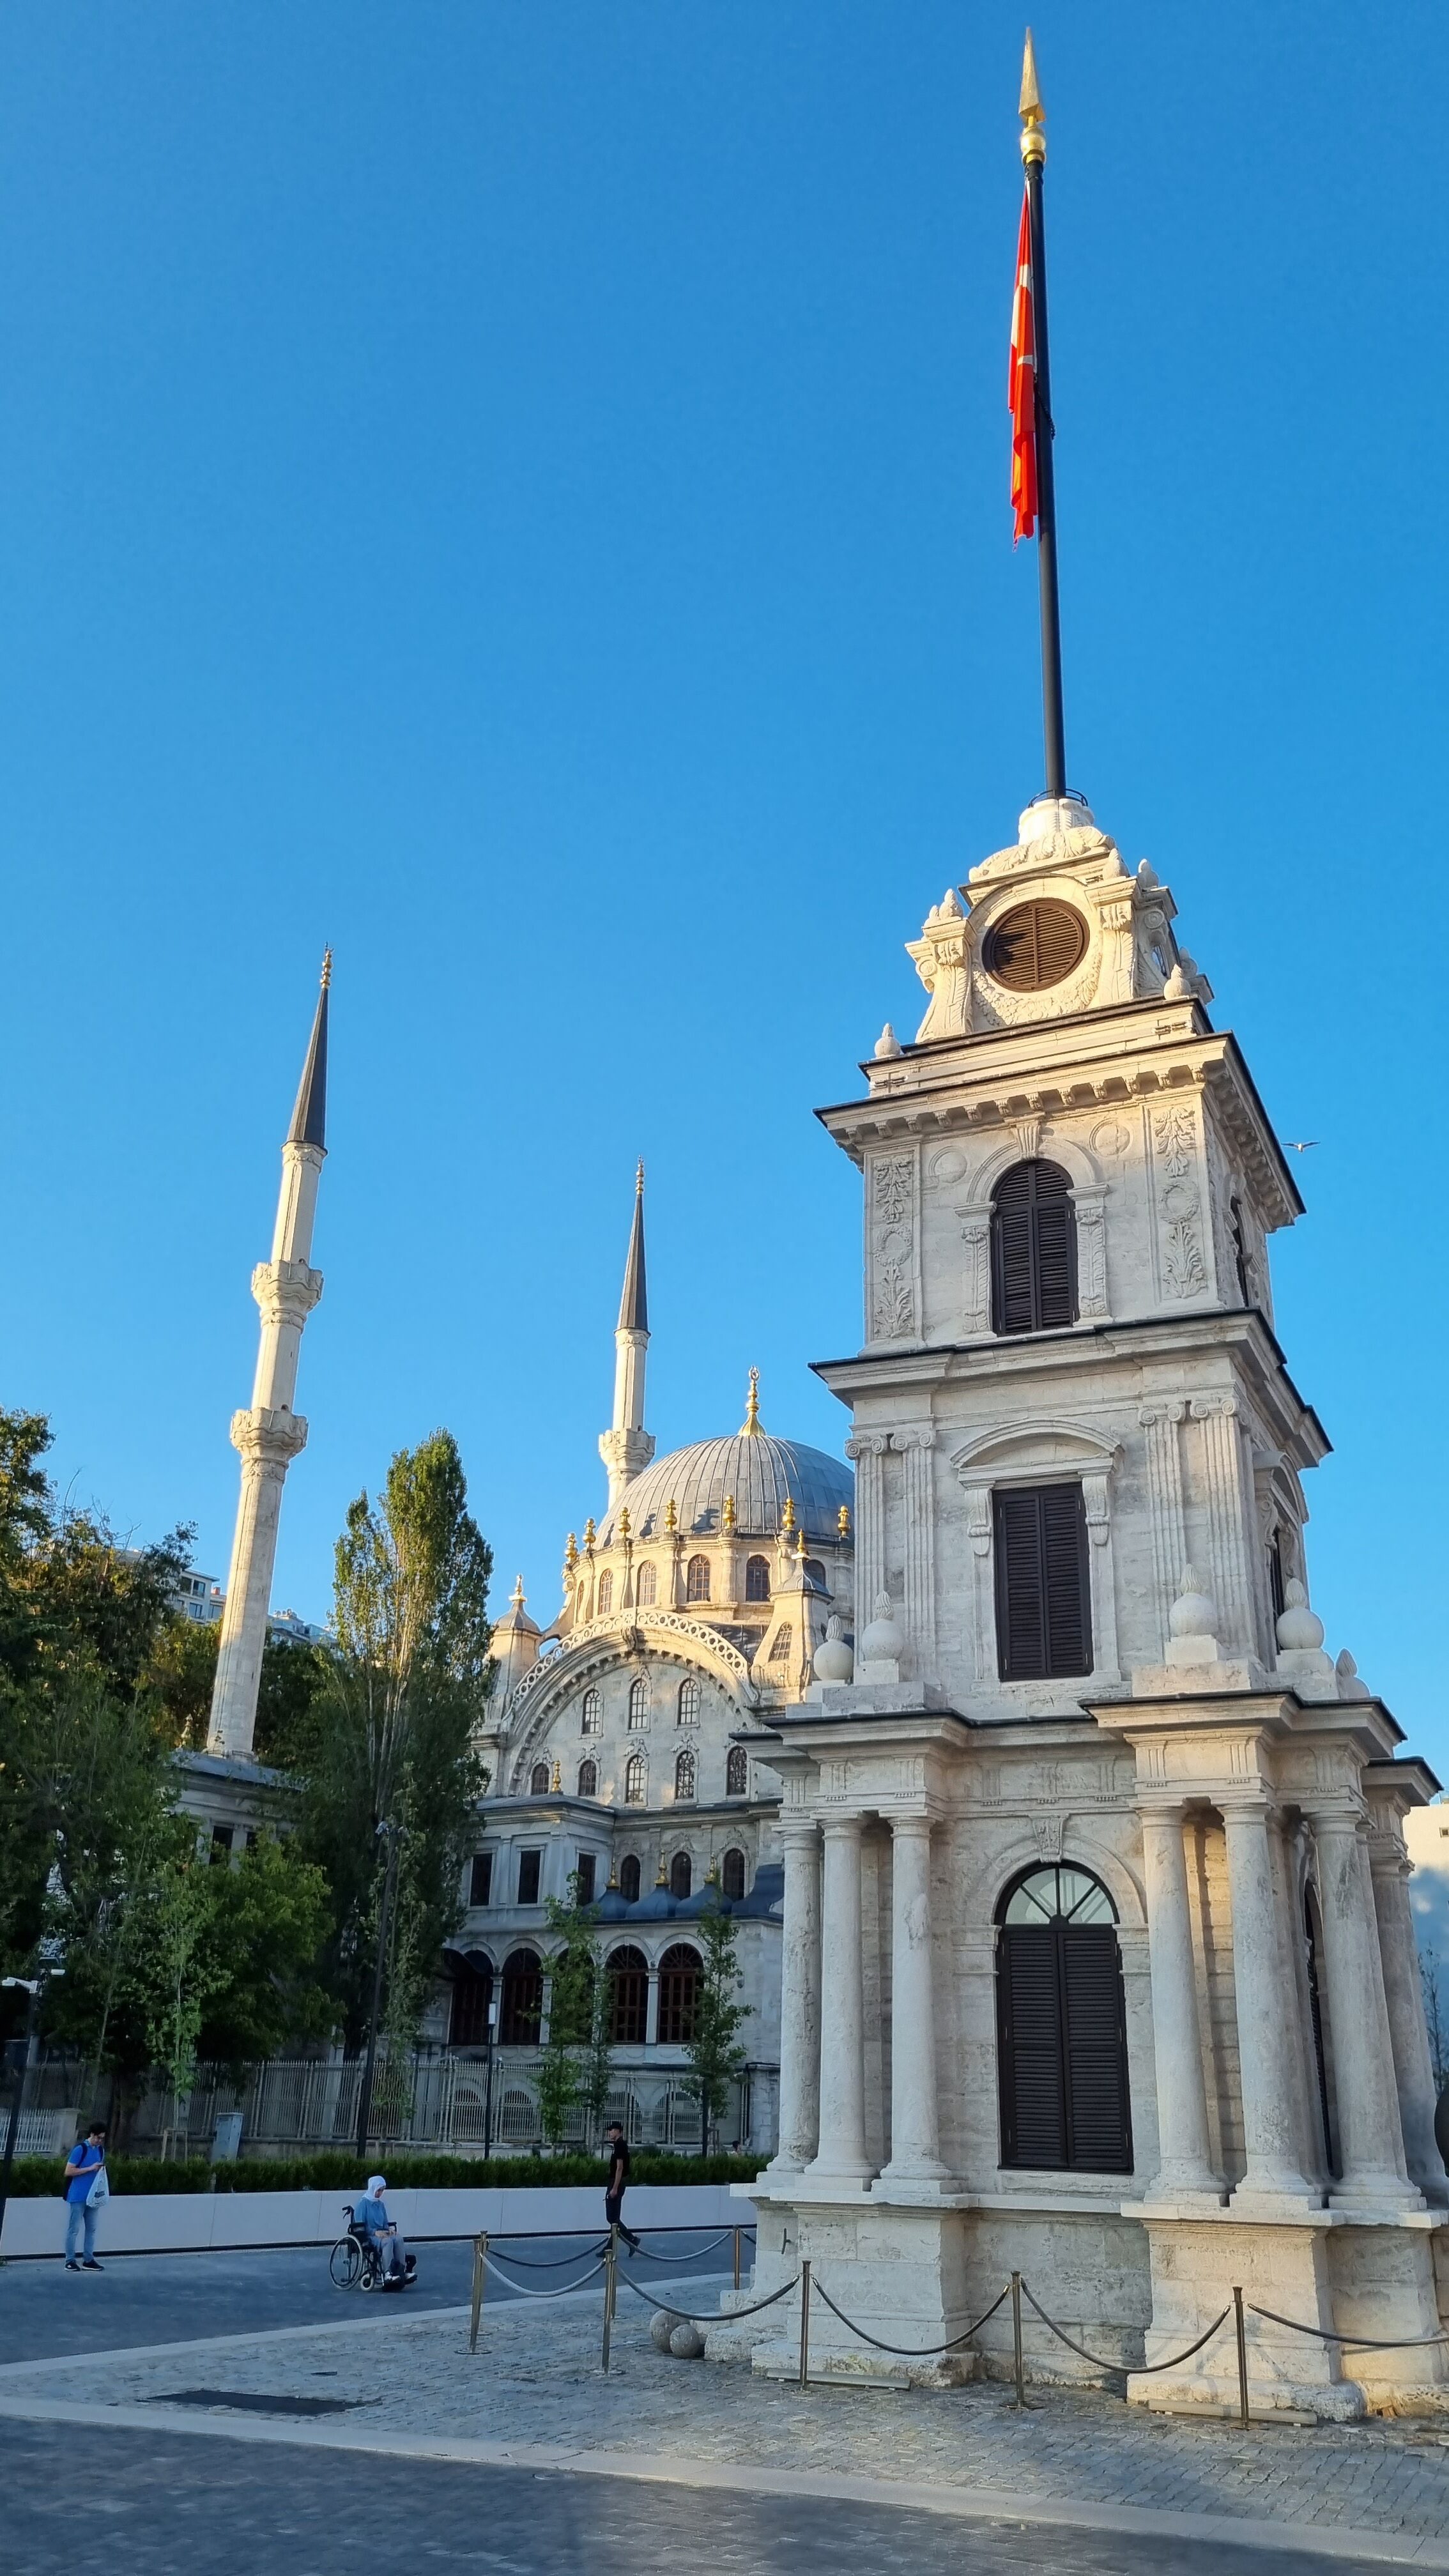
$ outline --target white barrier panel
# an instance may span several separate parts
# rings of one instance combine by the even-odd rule
[[[344,2199],[362,2196],[361,2182],[353,2195],[342,2191],[210,2192],[169,2195],[113,2195],[99,2216],[97,2254],[329,2244],[344,2230]],[[428,2237],[552,2233],[603,2227],[602,2182],[598,2187],[402,2189],[388,2193],[389,2212],[407,2238],[420,2242]],[[667,2227],[730,2228],[746,2222],[728,2184],[630,2186],[625,2206],[629,2224],[636,2230]],[[11,2200],[6,2209],[0,2251],[7,2258],[63,2253],[66,2209],[57,2191],[55,2198]]]

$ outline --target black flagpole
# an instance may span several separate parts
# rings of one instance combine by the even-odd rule
[[[1027,31],[1019,112],[1022,120],[1021,150],[1025,169],[1029,215],[1034,349],[1038,546],[1044,728],[1047,796],[1063,798],[1067,793],[1065,755],[1053,458],[1054,431],[1051,408],[1043,190],[1046,141],[1031,33]]]

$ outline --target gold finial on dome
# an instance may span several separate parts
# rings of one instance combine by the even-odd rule
[[[667,1891],[669,1882],[664,1848],[661,1843],[659,1859],[658,1875],[656,1881],[656,1888]]]
[[[666,1505],[664,1525],[665,1533],[672,1538],[678,1534],[678,1513],[676,1500],[670,1499]]]
[[[733,1534],[737,1526],[737,1513],[735,1496],[729,1492],[723,1499],[721,1521],[724,1534]]]
[[[787,1493],[781,1524],[781,1536],[786,1540],[794,1536],[797,1526],[797,1519],[793,1497]]]
[[[851,1513],[849,1505],[844,1503],[840,1506],[837,1518],[837,1537],[841,1542],[849,1541],[851,1534]]]
[[[621,1540],[626,1544],[632,1539],[632,1524],[627,1505],[621,1507],[618,1519],[618,1534]]]
[[[332,975],[333,955],[332,947],[328,945],[324,950],[319,987],[324,991],[329,989]]]
[[[749,1371],[749,1387],[745,1420],[741,1427],[740,1436],[758,1436],[763,1428],[759,1419],[759,1403],[758,1399],[759,1369],[752,1366]]]
[[[597,1532],[594,1519],[591,1515],[586,1521],[584,1533],[584,1545],[586,1552],[591,1554],[596,1543]]]
[[[516,1578],[514,1587],[510,1599],[510,1608],[515,1614],[521,1613],[525,1605],[526,1598],[520,1573]]]
[[[798,1560],[803,1561],[806,1553],[806,1537],[802,1526],[797,1535],[797,1540],[794,1554]]]
[[[567,1536],[564,1561],[566,1570],[571,1576],[574,1572],[579,1560],[579,1549],[575,1533],[571,1530]]]
[[[551,1792],[557,1794],[562,1790],[562,1779],[561,1762],[559,1757],[555,1756],[552,1769],[551,1784]]]

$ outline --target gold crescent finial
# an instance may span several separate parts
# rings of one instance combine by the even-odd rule
[[[645,1167],[644,1161],[642,1157],[638,1160],[636,1172],[636,1196],[642,1198],[644,1189]]]
[[[754,1436],[760,1432],[758,1392],[759,1378],[759,1368],[751,1367],[749,1371],[749,1390],[747,1399],[746,1416],[739,1436]]]
[[[322,963],[320,983],[323,992],[329,988],[332,974],[333,952],[329,944],[325,949]]]
[[[1018,113],[1022,122],[1021,149],[1025,162],[1044,162],[1046,156],[1044,109],[1039,87],[1032,32],[1029,26],[1026,32]]]

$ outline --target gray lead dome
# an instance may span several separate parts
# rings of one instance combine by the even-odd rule
[[[835,1535],[841,1505],[854,1506],[854,1479],[847,1464],[813,1448],[758,1431],[693,1444],[653,1462],[626,1487],[618,1507],[628,1509],[632,1536],[637,1540],[662,1536],[668,1502],[675,1502],[681,1536],[716,1534],[721,1529],[724,1501],[733,1495],[737,1530],[742,1536],[777,1537],[787,1497],[793,1501],[797,1520],[807,1536],[823,1539]],[[600,1549],[618,1543],[618,1509],[608,1512],[597,1534]]]

